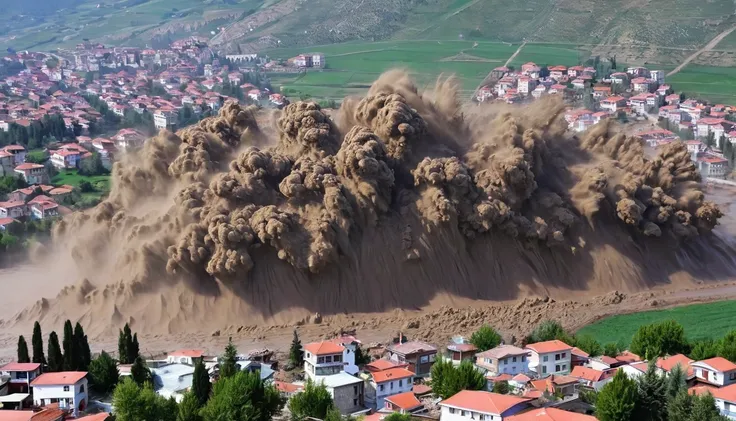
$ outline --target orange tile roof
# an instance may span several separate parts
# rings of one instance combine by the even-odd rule
[[[586,380],[593,382],[597,382],[606,378],[606,373],[603,371],[593,369],[587,367],[577,366],[573,368],[570,376],[573,377]]]
[[[588,358],[590,354],[574,346],[571,352],[571,353],[577,356]]]
[[[366,364],[366,368],[370,369],[374,369],[375,371],[379,371],[388,369],[393,368],[399,365],[389,360],[383,359],[379,359]]]
[[[543,392],[536,390],[527,390],[523,395],[524,398],[533,399],[537,399],[543,396]]]
[[[0,411],[0,421],[30,421],[33,415],[33,411],[21,411],[9,410]]]
[[[736,370],[736,364],[735,364],[724,358],[720,357],[716,357],[705,360],[692,363],[692,365],[698,365],[705,364],[720,372],[725,372],[729,371]]]
[[[548,341],[530,344],[527,345],[526,348],[530,349],[540,354],[558,352],[572,350],[572,346],[568,345],[562,341],[556,340]]]
[[[530,377],[522,373],[519,373],[512,378],[513,381],[520,383],[527,383],[532,380],[531,379]]]
[[[31,418],[31,421],[62,421],[67,413],[63,410],[56,408],[51,409],[46,409],[33,415]]]
[[[14,170],[24,170],[37,169],[44,168],[44,166],[39,164],[31,163],[23,163],[14,168],[16,169]]]
[[[107,420],[110,416],[110,414],[106,413],[102,413],[85,416],[77,419],[77,421],[103,421]]]
[[[421,395],[429,393],[433,390],[432,389],[431,387],[425,384],[417,384],[413,386],[412,391],[415,395]]]
[[[553,408],[542,408],[534,410],[525,413],[508,417],[508,421],[596,421],[595,417],[588,415],[580,414]]]
[[[275,385],[278,390],[282,392],[289,393],[293,393],[299,390],[303,389],[303,386],[281,381],[274,381]]]
[[[48,385],[68,385],[75,384],[86,376],[88,372],[76,371],[65,371],[67,372],[44,373],[31,382],[31,386]]]
[[[379,383],[387,381],[413,377],[414,373],[404,368],[393,368],[384,370],[371,373],[373,379],[375,383]]]
[[[319,355],[336,354],[341,353],[345,350],[343,346],[330,341],[322,341],[308,344],[304,346],[304,349],[315,355]]]
[[[180,356],[187,357],[196,358],[200,358],[204,355],[204,351],[202,350],[189,349],[185,349],[183,350],[179,350],[172,352],[167,355],[171,356],[180,357]]]
[[[682,369],[686,370],[693,361],[688,357],[682,354],[678,354],[669,357],[657,360],[656,364],[658,368],[668,372],[672,370],[676,365],[680,364]]]
[[[711,388],[710,391],[713,396],[717,399],[723,400],[732,403],[736,403],[736,383],[731,385],[720,388]]]
[[[493,376],[489,374],[486,375],[486,379],[490,380],[494,382],[508,381],[512,379],[512,375],[505,373],[495,376]]]
[[[440,402],[440,406],[449,406],[483,413],[501,415],[512,407],[529,401],[529,399],[522,398],[511,395],[504,395],[490,392],[463,390],[447,399]]]
[[[408,411],[418,407],[422,405],[420,401],[416,397],[413,392],[406,392],[404,393],[398,394],[386,397],[385,400],[404,410]]]
[[[24,372],[28,372],[36,370],[40,368],[40,363],[24,363],[12,362],[4,365],[0,367],[0,371],[6,371],[10,372],[13,371]]]

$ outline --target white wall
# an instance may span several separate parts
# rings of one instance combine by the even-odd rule
[[[45,405],[51,403],[50,399],[72,399],[73,403],[74,415],[77,415],[79,404],[83,399],[85,402],[85,407],[88,406],[88,401],[87,397],[88,389],[88,382],[86,378],[81,380],[74,385],[68,385],[69,391],[64,391],[64,385],[38,385],[32,387],[33,398],[36,405]]]
[[[559,353],[553,353],[537,354],[535,351],[531,350],[531,354],[529,358],[529,366],[537,366],[533,370],[541,377],[545,377],[552,374],[568,374],[571,370],[571,351],[566,351]],[[563,354],[565,355],[558,360],[554,357],[558,354]],[[560,366],[558,371],[556,366]]]
[[[514,357],[510,357],[499,359],[498,368],[498,374],[506,374],[515,375],[521,373],[525,373],[529,372],[529,357],[525,356],[518,356]],[[516,360],[514,363],[514,358]]]
[[[377,384],[371,380],[371,386],[376,390],[376,408],[382,408],[385,404],[385,398],[394,395],[411,391],[413,386],[413,379],[409,377],[403,379],[387,381]],[[381,386],[383,386],[383,390],[381,390]]]
[[[499,415],[483,414],[466,411],[463,417],[461,409],[454,409],[454,414],[450,413],[452,409],[446,406],[441,407],[440,421],[464,421],[472,419],[478,421],[501,421],[504,419]]]

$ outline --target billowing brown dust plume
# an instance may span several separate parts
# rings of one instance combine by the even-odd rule
[[[601,123],[579,137],[568,134],[563,117],[564,104],[550,99],[519,107],[474,107],[462,110],[452,81],[439,82],[432,92],[420,93],[403,72],[389,72],[376,81],[364,99],[347,99],[333,119],[312,102],[289,104],[275,119],[274,127],[258,127],[258,109],[229,103],[215,116],[174,134],[162,132],[137,153],[114,165],[112,191],[105,203],[57,224],[54,247],[74,260],[80,281],[52,300],[43,300],[17,316],[17,323],[39,318],[50,324],[69,316],[103,331],[130,320],[144,331],[187,331],[321,313],[381,311],[396,307],[417,308],[441,293],[478,299],[511,299],[522,291],[543,292],[547,288],[600,292],[611,288],[635,289],[666,281],[678,271],[712,279],[732,272],[731,251],[712,231],[722,212],[704,198],[698,174],[683,143],[673,143],[647,158],[640,139],[614,132],[613,123]]]

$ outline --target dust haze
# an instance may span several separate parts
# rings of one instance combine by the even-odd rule
[[[312,313],[381,312],[396,308],[421,308],[441,296],[504,301],[528,294],[565,290],[596,294],[614,289],[636,290],[670,282],[674,275],[709,280],[734,275],[733,248],[712,231],[724,214],[705,197],[699,175],[683,142],[671,143],[649,158],[640,139],[617,132],[613,122],[602,122],[579,136],[568,133],[562,101],[549,98],[522,106],[461,106],[453,80],[440,80],[430,92],[419,92],[406,73],[393,71],[380,76],[364,98],[347,98],[332,116],[313,102],[292,103],[276,114],[228,102],[217,115],[176,133],[163,132],[115,164],[110,197],[93,209],[72,215],[55,226],[53,244],[41,252],[48,256],[35,264],[45,274],[41,283],[34,274],[35,296],[59,294],[37,301],[3,322],[3,327],[26,326],[36,320],[54,327],[66,318],[81,321],[92,334],[114,333],[122,323],[131,322],[136,330],[151,333],[194,332],[234,325],[270,322],[293,323]],[[23,276],[13,276],[13,282],[24,283]]]

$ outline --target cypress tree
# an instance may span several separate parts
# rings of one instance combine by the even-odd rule
[[[59,342],[58,336],[56,332],[52,331],[49,336],[48,349],[48,371],[53,372],[58,372],[63,370],[63,358],[61,348]]]
[[[74,354],[76,359],[75,370],[82,371],[87,371],[91,358],[89,346],[87,337],[84,333],[83,329],[80,323],[76,323],[74,330],[74,340],[73,338]]]
[[[199,407],[204,406],[209,398],[211,386],[209,375],[201,358],[196,363],[193,375],[192,391],[196,397]]]
[[[134,360],[140,356],[139,344],[137,336],[137,333],[135,333],[132,338],[131,342],[129,346],[129,352],[130,354],[129,359],[134,361]]]
[[[34,325],[32,339],[32,343],[33,355],[32,362],[37,363],[44,365],[46,364],[46,359],[44,354],[42,333],[40,325],[37,320]]]
[[[27,344],[25,338],[21,335],[18,340],[17,351],[17,357],[19,363],[26,363],[30,362],[29,354]]]
[[[62,344],[63,348],[63,369],[66,370],[72,371],[77,369],[78,360],[76,354],[76,348],[74,342],[74,334],[72,325],[70,320],[66,320],[64,327],[64,331]]]
[[[690,415],[692,411],[693,401],[693,396],[690,395],[684,387],[678,391],[675,397],[670,399],[667,404],[668,412],[668,421],[686,421],[690,420]]]
[[[238,366],[236,362],[237,354],[237,350],[233,344],[231,337],[227,346],[225,350],[224,359],[223,363],[220,366],[220,377],[221,379],[234,376],[238,371]]]
[[[133,379],[139,386],[143,386],[147,382],[151,382],[151,373],[149,369],[145,363],[139,356],[134,362],[131,368],[130,372]]]
[[[128,342],[127,342],[124,330],[119,330],[118,347],[118,359],[121,364],[128,364],[132,363],[128,360],[128,353],[127,346]],[[125,327],[127,328],[128,326],[126,323]]]
[[[294,366],[299,366],[303,361],[303,352],[301,342],[296,329],[295,329],[293,333],[293,338],[290,349],[289,356],[290,363]]]

